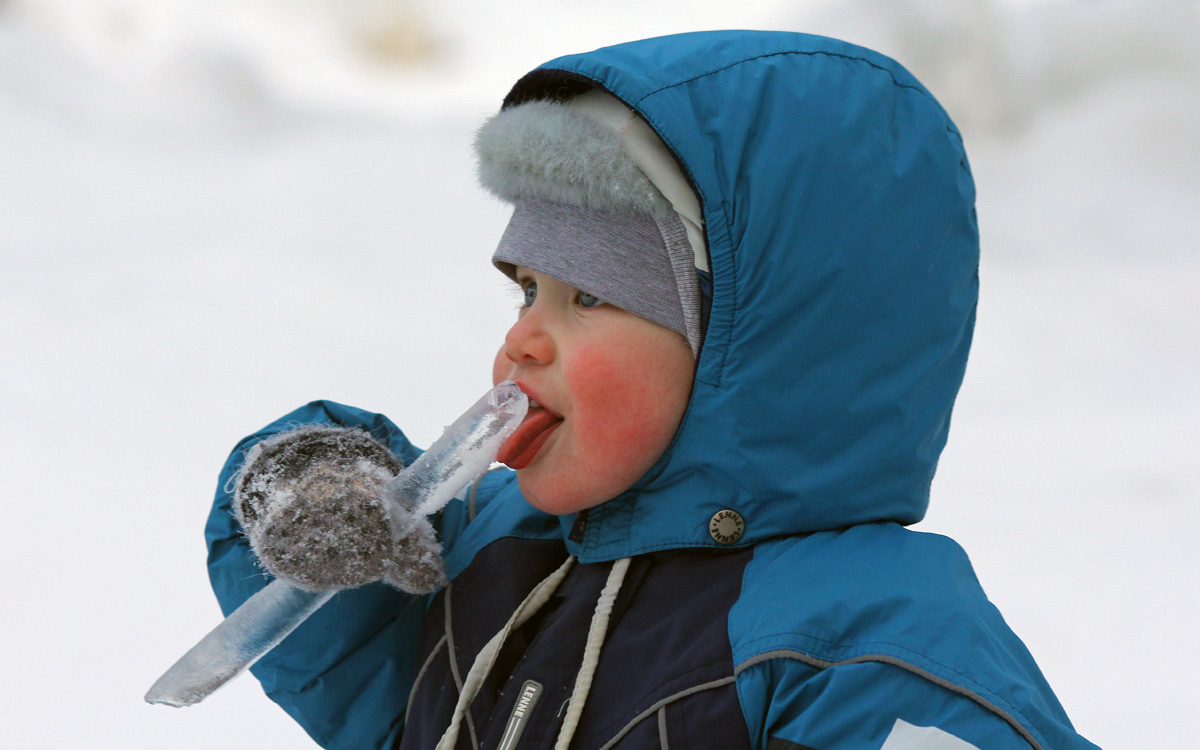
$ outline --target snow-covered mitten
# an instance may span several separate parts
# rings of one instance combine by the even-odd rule
[[[343,589],[381,580],[410,593],[429,593],[444,584],[444,569],[435,532],[425,516],[414,520],[405,536],[396,539],[382,495],[387,483],[404,467],[400,459],[363,429],[328,425],[307,425],[271,437],[256,444],[249,452],[235,484],[234,510],[259,561],[270,573],[301,588],[312,590]]]

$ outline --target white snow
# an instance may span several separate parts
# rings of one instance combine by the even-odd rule
[[[1195,646],[1200,514],[1200,138],[1200,5],[1193,0],[919,0],[638,2],[634,0],[504,3],[467,0],[9,0],[0,3],[0,472],[7,522],[0,558],[5,599],[0,745],[13,748],[308,748],[313,743],[246,678],[194,708],[174,712],[140,700],[159,674],[221,619],[205,578],[202,530],[220,464],[238,439],[311,398],[329,398],[386,412],[420,445],[429,445],[448,418],[490,386],[490,362],[514,313],[503,278],[486,262],[506,219],[506,210],[472,186],[471,132],[522,72],[556,55],[629,39],[696,28],[777,27],[840,35],[896,55],[932,87],[963,126],[976,175],[985,255],[975,348],[924,528],[950,534],[967,548],[986,589],[1033,651],[1082,734],[1104,747],[1191,747],[1190,709],[1200,662]]]

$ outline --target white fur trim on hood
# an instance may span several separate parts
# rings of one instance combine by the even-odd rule
[[[484,123],[475,139],[480,184],[497,197],[513,205],[522,199],[540,199],[611,211],[634,210],[661,219],[672,213],[684,223],[696,268],[707,271],[708,265],[699,202],[675,160],[649,125],[613,96],[595,88],[564,103],[536,100],[502,110]]]
[[[591,118],[559,103],[532,101],[503,110],[489,119],[480,129],[475,139],[480,183],[500,199],[512,204],[527,198],[546,200],[608,211],[635,211],[657,217],[673,211],[671,205],[624,150],[619,134],[604,127]]]

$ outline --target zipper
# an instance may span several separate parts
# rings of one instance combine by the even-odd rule
[[[588,524],[588,509],[584,509],[578,513],[568,537],[570,541],[580,544],[583,544]]]
[[[527,680],[523,685],[508,721],[497,750],[513,750],[517,745],[524,730],[529,718],[543,691],[543,685],[533,680]]]

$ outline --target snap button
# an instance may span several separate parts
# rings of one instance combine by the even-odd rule
[[[726,509],[718,512],[712,516],[709,525],[709,532],[713,539],[720,544],[725,545],[733,544],[740,540],[744,534],[745,524],[741,515],[732,509]]]

